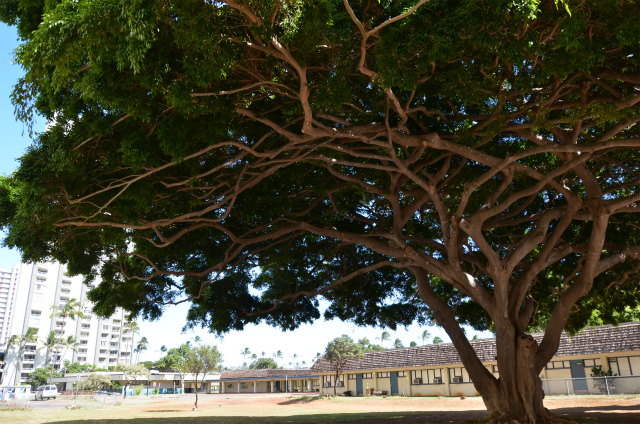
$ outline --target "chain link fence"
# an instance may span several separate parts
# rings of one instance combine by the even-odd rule
[[[578,378],[556,379],[542,379],[544,393],[547,395],[606,395],[608,396],[618,394],[640,394],[640,376],[610,376],[606,377],[592,377]]]

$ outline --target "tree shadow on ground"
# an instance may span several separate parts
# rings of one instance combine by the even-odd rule
[[[323,400],[323,397],[319,396],[301,396],[303,397],[298,397],[288,398],[288,400],[280,402],[278,402],[278,405],[290,405],[303,404],[307,404],[314,401]]]
[[[121,423],[150,424],[209,424],[213,422],[217,424],[242,424],[246,423],[257,424],[284,423],[324,424],[343,423],[374,424],[413,424],[476,423],[484,422],[486,411],[413,411],[391,412],[343,413],[327,413],[279,416],[221,416],[208,409],[201,410],[202,416],[183,415],[186,411],[182,409],[144,410],[146,414],[165,413],[176,413],[171,417],[152,417],[110,418],[97,416],[93,419],[55,421],[55,424],[117,424]],[[590,408],[559,408],[552,411],[556,415],[565,418],[571,418],[582,424],[635,424],[639,423],[640,411],[636,406],[622,406],[613,405]]]
[[[640,410],[638,405],[598,405],[590,407],[589,406],[579,407],[566,407],[553,409],[551,412],[558,416],[582,417],[595,419],[598,424],[636,424],[640,423]]]
[[[398,412],[344,413],[314,414],[279,416],[222,416],[209,414],[209,411],[202,411],[204,416],[181,416],[184,411],[175,410],[176,416],[170,417],[150,417],[112,418],[102,418],[98,416],[94,419],[54,421],[45,424],[119,424],[123,423],[148,424],[210,424],[214,422],[218,424],[260,424],[283,423],[325,424],[344,423],[373,424],[398,424],[402,423],[411,424],[422,424],[433,423],[442,424],[447,423],[451,424],[460,421],[446,419],[442,416],[442,412]],[[474,418],[480,418],[485,414],[481,411],[470,411]],[[172,410],[154,410],[153,412],[175,412]]]

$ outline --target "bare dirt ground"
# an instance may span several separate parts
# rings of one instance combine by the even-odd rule
[[[129,397],[120,404],[110,405],[85,399],[77,404],[81,407],[76,410],[66,409],[69,400],[60,399],[44,402],[30,402],[28,410],[0,411],[0,423],[50,424],[114,424],[134,422],[138,424],[207,424],[211,423],[228,424],[304,423],[309,424],[344,423],[385,424],[416,423],[457,423],[467,420],[477,420],[485,417],[486,411],[480,397],[459,398],[379,397],[345,397],[321,398],[313,394],[292,396],[281,394],[254,395],[250,394],[199,395],[198,411],[193,411],[195,395],[148,397],[143,396]],[[640,424],[640,395],[625,396],[617,395],[610,398],[604,396],[548,397],[544,403],[554,414],[574,419],[581,423],[596,424]]]
[[[391,397],[353,398],[334,397],[330,399],[313,397],[301,398],[250,397],[241,395],[228,395],[222,394],[202,397],[199,406],[200,411],[227,409],[242,410],[245,414],[265,417],[279,415],[302,417],[306,415],[321,416],[325,414],[331,416],[333,422],[341,421],[340,416],[346,417],[353,415],[354,420],[358,415],[359,422],[371,424],[378,423],[455,423],[471,419],[479,419],[486,416],[486,410],[480,397],[461,398],[418,398]],[[585,418],[587,422],[625,424],[640,424],[640,396],[619,396],[610,398],[604,397],[584,396],[582,397],[550,397],[545,400],[545,406],[555,414],[560,416]],[[177,409],[191,409],[194,404],[182,401],[173,403]],[[162,406],[147,405],[146,410],[161,409],[168,407],[165,402]],[[374,418],[377,414],[385,415],[382,419]],[[398,417],[394,418],[392,413],[398,413]],[[366,419],[370,413],[371,419]]]

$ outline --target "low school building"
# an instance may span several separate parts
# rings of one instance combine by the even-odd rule
[[[287,392],[291,393],[298,392],[316,392],[320,390],[319,375],[310,371],[309,369],[258,369],[256,370],[250,370],[228,371],[223,372],[220,378],[220,393],[266,393]]]
[[[324,358],[320,358],[310,370],[320,376],[320,394],[333,394],[336,385],[338,394],[357,395],[386,393],[390,395],[419,396],[472,396],[478,394],[452,343],[368,352],[361,359],[349,361],[343,373],[336,379],[335,372]],[[543,386],[546,394],[608,393],[604,390],[622,393],[640,393],[640,321],[618,325],[587,328],[574,336],[563,333],[557,353],[542,371]],[[488,370],[498,377],[495,339],[484,339],[470,342],[476,353]],[[611,370],[618,378],[603,380],[591,378],[592,367],[601,367],[603,371]],[[543,334],[532,334],[537,342],[541,342]]]

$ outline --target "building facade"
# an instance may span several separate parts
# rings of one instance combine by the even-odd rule
[[[365,353],[363,358],[349,362],[344,372],[337,379],[328,361],[321,357],[310,370],[321,377],[321,394],[333,394],[335,385],[337,393],[350,395],[381,394],[413,396],[472,396],[478,394],[452,343],[379,351]],[[542,371],[543,388],[547,394],[565,394],[608,393],[615,390],[619,393],[640,393],[640,321],[618,325],[588,328],[573,337],[563,333],[557,354]],[[497,364],[495,339],[469,341],[488,370],[498,377],[499,371]],[[606,380],[591,377],[593,367],[599,367],[604,371],[611,370],[614,376]],[[543,334],[533,334],[539,344]]]
[[[136,335],[126,331],[127,313],[119,308],[115,314],[107,319],[101,318],[92,313],[91,304],[87,299],[87,294],[97,283],[88,286],[82,283],[83,276],[71,276],[67,274],[65,265],[57,263],[36,263],[34,264],[20,264],[18,274],[17,290],[8,332],[9,336],[26,334],[29,328],[37,329],[37,341],[24,344],[21,356],[19,347],[8,348],[2,379],[2,385],[19,384],[27,381],[29,374],[37,368],[45,367],[55,359],[55,368],[59,368],[66,360],[83,364],[93,364],[100,368],[105,368],[122,363],[130,363]],[[77,351],[68,348],[58,352],[56,358],[43,347],[43,342],[53,330],[59,339],[74,336],[77,341]],[[62,307],[71,299],[79,300],[85,318],[73,320],[52,315],[52,307],[56,305]]]
[[[308,369],[258,369],[252,370],[227,371],[223,372],[220,378],[219,393],[275,393],[314,392],[320,390],[319,375]]]
[[[0,268],[0,346],[4,346],[9,338],[9,327],[12,315],[14,302],[16,297],[20,265],[16,265],[10,270]]]

